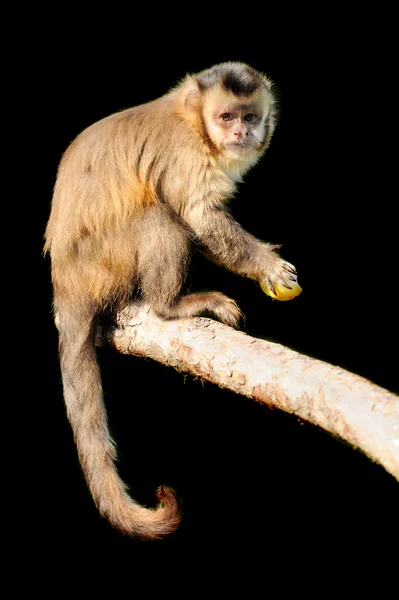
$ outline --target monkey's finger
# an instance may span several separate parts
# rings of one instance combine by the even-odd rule
[[[277,293],[272,281],[270,277],[268,278],[267,279],[267,286],[273,296],[276,297],[277,295]],[[262,283],[261,286],[262,288]]]
[[[283,278],[280,278],[281,284],[284,287],[290,290],[292,289],[292,285],[291,287]]]
[[[285,270],[294,275],[298,274],[297,273],[295,266],[290,263],[286,261],[283,261],[283,265],[282,266],[284,269]]]

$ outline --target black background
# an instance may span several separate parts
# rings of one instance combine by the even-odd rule
[[[290,303],[273,302],[251,281],[241,279],[196,256],[189,280],[193,289],[217,289],[236,299],[246,316],[244,331],[253,336],[268,338],[356,373],[397,393],[397,238],[395,173],[391,145],[393,65],[389,15],[365,15],[301,14],[270,21],[248,8],[244,16],[226,14],[221,8],[213,18],[197,15],[197,29],[191,29],[192,16],[173,29],[158,15],[156,32],[138,17],[130,25],[140,29],[142,37],[133,34],[123,17],[91,30],[90,40],[77,14],[61,36],[49,34],[42,45],[38,39],[31,64],[38,115],[34,140],[40,140],[41,154],[34,189],[38,214],[36,252],[39,257],[40,297],[45,332],[40,338],[46,358],[43,364],[48,396],[40,404],[36,472],[37,522],[49,556],[73,546],[78,556],[161,556],[181,548],[222,554],[232,548],[239,561],[253,551],[264,556],[268,563],[297,560],[301,565],[329,555],[336,573],[350,568],[353,555],[372,564],[398,533],[399,484],[379,466],[345,444],[307,424],[206,383],[200,383],[157,364],[104,349],[99,352],[109,419],[119,452],[118,469],[137,500],[151,505],[155,488],[162,483],[173,485],[183,499],[185,514],[180,530],[162,543],[139,544],[120,536],[99,516],[82,477],[63,404],[57,355],[57,336],[51,320],[50,263],[39,256],[58,163],[68,144],[83,128],[112,112],[159,97],[189,72],[195,72],[225,60],[241,60],[268,74],[276,83],[281,109],[280,123],[266,156],[249,174],[230,207],[242,226],[264,240],[283,244],[282,256],[296,265],[303,294]],[[209,554],[193,567],[195,576],[211,567]],[[43,390],[41,371],[37,382]]]

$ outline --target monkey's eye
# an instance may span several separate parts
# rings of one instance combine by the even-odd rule
[[[224,113],[221,115],[221,119],[224,121],[230,121],[232,117],[230,113]]]
[[[256,115],[254,114],[250,113],[246,115],[245,114],[244,120],[248,122],[252,122],[256,120]]]

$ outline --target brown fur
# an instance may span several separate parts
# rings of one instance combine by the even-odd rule
[[[241,63],[227,63],[197,76],[189,76],[175,89],[157,100],[110,116],[90,126],[78,136],[65,153],[60,163],[46,235],[45,250],[51,254],[55,309],[59,331],[60,359],[67,413],[73,429],[81,464],[94,499],[101,513],[117,528],[133,537],[158,539],[176,529],[181,518],[179,505],[173,491],[163,486],[158,492],[160,504],[155,511],[142,507],[129,497],[114,465],[116,454],[108,429],[94,344],[95,318],[105,310],[121,308],[138,291],[158,315],[166,318],[190,317],[205,311],[211,312],[226,324],[236,326],[241,314],[235,302],[218,292],[180,295],[187,272],[191,247],[197,241],[211,258],[236,273],[259,280],[277,281],[286,267],[273,251],[274,247],[259,241],[243,230],[225,210],[226,201],[235,191],[236,183],[266,150],[274,129],[275,111],[270,81]],[[224,98],[233,111],[251,103],[256,106],[262,119],[254,127],[239,117],[221,127],[214,114],[219,101]],[[228,149],[224,136],[250,140],[245,152]]]

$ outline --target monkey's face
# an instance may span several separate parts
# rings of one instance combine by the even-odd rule
[[[264,148],[263,147],[267,131],[266,125],[271,106],[271,101],[265,89],[250,98],[240,98],[218,87],[210,91],[206,97],[204,109],[204,119],[208,134],[217,149],[232,158],[248,161],[249,156]]]

